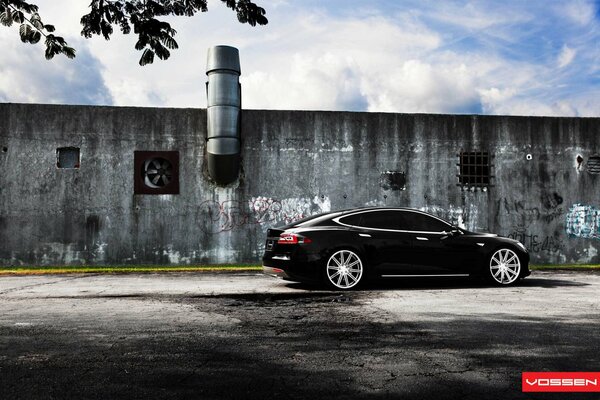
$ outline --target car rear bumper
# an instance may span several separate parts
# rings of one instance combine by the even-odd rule
[[[271,252],[266,252],[263,258],[263,272],[268,275],[282,278],[288,280],[306,282],[315,282],[319,280],[319,272],[318,267],[320,264],[320,260],[317,254],[301,252],[296,252],[292,254],[275,254]]]
[[[275,277],[284,279],[288,279],[290,278],[288,274],[283,270],[279,268],[266,266],[263,265],[263,273],[267,275]]]

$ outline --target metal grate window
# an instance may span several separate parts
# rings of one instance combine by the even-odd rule
[[[459,155],[459,175],[457,175],[459,180],[458,186],[479,187],[486,187],[491,186],[491,180],[493,177],[491,174],[492,165],[491,164],[491,157],[488,152],[478,151],[480,152],[461,152]]]
[[[592,156],[588,158],[587,165],[587,171],[591,174],[600,174],[600,156]]]

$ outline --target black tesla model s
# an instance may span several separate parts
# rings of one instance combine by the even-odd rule
[[[282,227],[269,229],[263,261],[264,273],[295,281],[324,282],[332,288],[344,290],[353,288],[368,278],[416,277],[437,276],[481,276],[498,285],[509,285],[529,275],[529,256],[526,249],[520,242],[493,234],[472,232],[459,228],[440,218],[418,210],[406,208],[362,208],[315,215]]]

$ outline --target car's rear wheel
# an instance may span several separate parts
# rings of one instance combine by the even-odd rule
[[[327,263],[326,268],[326,281],[329,286],[337,290],[348,290],[357,286],[363,278],[364,268],[362,261],[356,253],[350,250],[339,250],[332,254]]]
[[[518,255],[511,249],[507,248],[502,248],[495,251],[490,258],[489,269],[489,276],[494,283],[500,285],[510,285],[514,283],[518,280],[521,270],[521,262]]]

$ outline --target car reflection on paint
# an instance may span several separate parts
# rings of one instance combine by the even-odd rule
[[[369,278],[424,277],[453,276],[480,276],[497,285],[510,285],[529,275],[529,256],[526,248],[518,241],[492,234],[471,232],[460,228],[438,217],[418,210],[406,208],[362,208],[322,214],[303,219],[282,227],[269,229],[263,259],[263,269],[266,274],[274,275],[288,280],[306,282],[323,282],[333,289],[344,290],[355,288]]]

